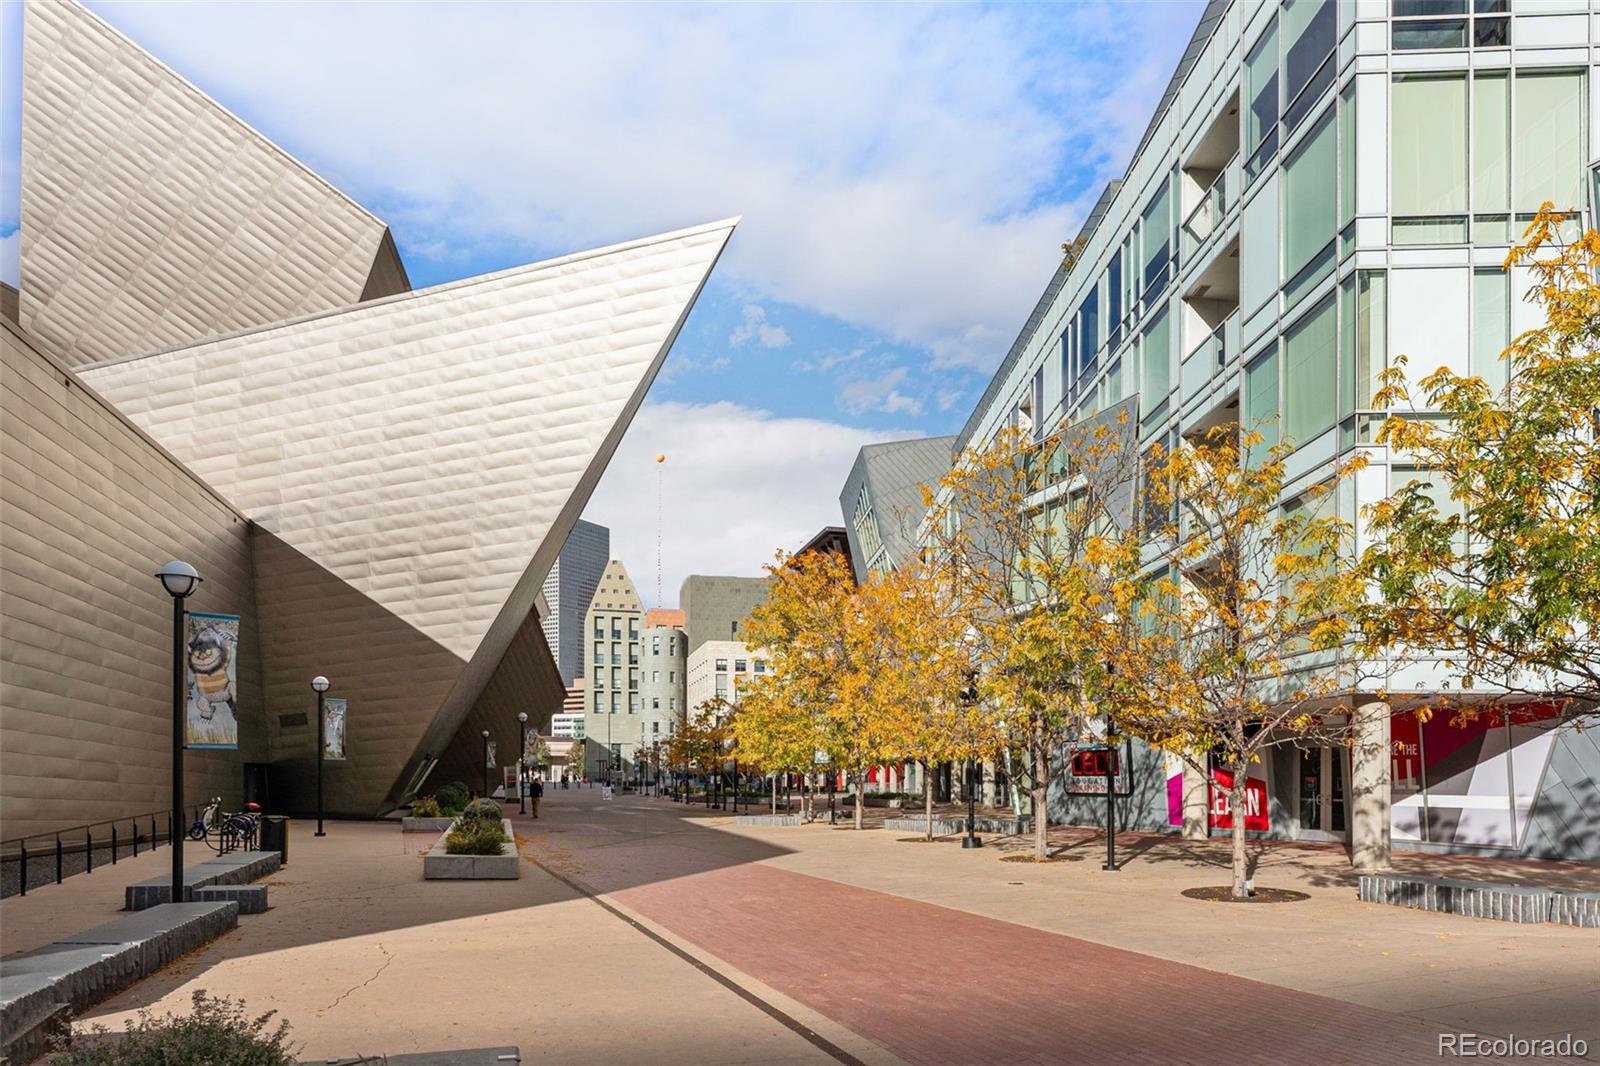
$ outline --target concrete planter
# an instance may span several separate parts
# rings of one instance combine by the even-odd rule
[[[440,839],[424,857],[424,878],[430,880],[518,879],[520,875],[520,861],[509,820],[502,819],[503,828],[510,839],[502,846],[500,855],[452,855],[445,852],[447,832]]]
[[[453,825],[455,818],[446,816],[432,817],[418,817],[406,816],[401,819],[403,833],[424,832],[445,832]]]
[[[1009,817],[999,818],[984,816],[974,816],[974,828],[976,832],[993,833],[1007,835],[1019,835],[1031,831],[1031,817]],[[925,833],[927,829],[927,820],[924,814],[887,819],[883,827],[890,832],[906,832]],[[936,836],[965,834],[965,816],[957,818],[935,816],[933,820],[933,831]]]
[[[736,815],[735,822],[739,825],[768,826],[798,826],[802,824],[801,816],[797,814],[793,815],[773,815],[769,813],[762,815]]]

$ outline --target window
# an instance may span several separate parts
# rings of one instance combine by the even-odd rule
[[[638,664],[639,647],[638,643],[634,642],[628,644],[628,660],[630,664]]]
[[[766,671],[766,664],[764,660],[756,659],[753,664],[753,672],[756,674],[764,674]]]
[[[1456,49],[1470,47],[1503,47],[1509,43],[1508,0],[1474,0],[1470,14],[1467,0],[1392,0],[1392,46],[1395,50]]]
[[[651,675],[652,683],[659,683],[660,679],[660,670],[652,670]]]
[[[1385,318],[1385,275],[1380,271],[1361,271],[1347,283],[1340,299],[1344,301],[1342,313],[1340,403],[1341,419],[1354,411],[1372,409],[1374,395],[1380,387],[1380,376],[1386,364],[1384,337]]]
[[[1247,159],[1246,177],[1251,180],[1264,169],[1265,162],[1275,153],[1277,145],[1278,94],[1278,74],[1277,21],[1276,16],[1245,60],[1245,79],[1248,107],[1246,112],[1244,153]]]
[[[720,697],[726,697],[729,691],[728,684],[728,677],[724,674],[717,674],[715,681],[715,694]]]
[[[639,671],[634,668],[630,668],[628,675],[630,688],[636,689],[639,684]]]
[[[669,636],[668,641],[668,649],[667,654],[670,656],[676,656],[676,640],[675,636]]]
[[[1169,315],[1164,307],[1152,320],[1145,330],[1141,341],[1142,383],[1143,406],[1148,413],[1144,420],[1144,428],[1151,428],[1165,418],[1168,393],[1171,387],[1170,370],[1171,365]]]
[[[1246,365],[1244,381],[1243,414],[1244,429],[1258,431],[1265,439],[1258,449],[1263,456],[1279,439],[1281,430],[1279,422],[1279,375],[1277,346],[1274,342]]]
[[[638,627],[639,623],[637,617],[630,617],[628,620],[628,630],[630,639],[637,640],[639,633]]]
[[[1472,207],[1476,214],[1474,241],[1509,241],[1510,162],[1509,77],[1503,72],[1477,75],[1473,80],[1472,151]],[[1485,226],[1495,227],[1492,232],[1485,232]]]
[[[668,674],[669,684],[675,683],[675,671],[669,671]]]
[[[1331,294],[1287,332],[1284,341],[1284,381],[1283,434],[1301,445],[1333,424],[1335,416],[1336,384],[1335,306]]]
[[[620,664],[622,660],[620,652],[620,643],[611,643],[611,664]]]
[[[1107,298],[1108,349],[1115,349],[1121,340],[1122,318],[1121,290],[1122,286],[1122,266],[1120,254],[1114,251],[1108,266],[1105,283]]]
[[[597,665],[605,662],[605,645],[600,642],[595,642],[594,647],[593,662]]]
[[[722,672],[726,672],[728,668],[728,660],[725,658],[719,658],[715,660],[714,667],[716,671]]]
[[[660,732],[660,721],[653,721],[651,724],[651,729],[652,735],[658,735]],[[659,707],[659,699],[654,703]]]
[[[1467,87],[1465,75],[1407,75],[1394,78],[1392,97],[1391,157],[1392,206],[1395,243],[1449,243],[1465,241],[1468,182],[1467,137]]]
[[[652,656],[660,656],[660,640],[659,636],[653,636],[651,643],[651,652]]]
[[[594,625],[594,636],[598,638],[604,638],[605,632],[604,623],[602,619],[596,618]]]
[[[631,714],[638,713],[639,709],[639,694],[632,692],[629,694],[628,711]]]
[[[1286,303],[1291,306],[1332,269],[1335,259],[1333,244],[1337,227],[1336,181],[1338,176],[1334,114],[1331,108],[1290,156],[1284,167],[1283,222],[1283,276],[1289,279],[1285,289]]]
[[[675,697],[669,697],[669,710],[676,711],[676,701]]]
[[[1297,127],[1318,101],[1323,92],[1332,85],[1334,78],[1333,54],[1336,42],[1336,10],[1333,0],[1286,0],[1282,18],[1284,42],[1283,89],[1285,135]]]
[[[1099,345],[1099,336],[1098,313],[1099,307],[1098,286],[1091,289],[1077,310],[1078,340],[1081,367],[1080,374],[1085,377],[1093,375],[1096,365],[1096,355]]]
[[[620,702],[620,693],[616,691],[611,692],[610,707],[610,713],[614,714],[619,713],[621,705]]]
[[[604,710],[603,693],[597,691],[594,695],[594,709],[596,713],[602,712]]]
[[[736,659],[734,662],[734,671],[737,673],[745,673],[747,670],[747,661],[743,659]]]
[[[1507,382],[1508,366],[1501,356],[1510,341],[1510,291],[1509,276],[1498,268],[1474,270],[1472,295],[1473,333],[1471,373],[1481,378],[1496,392],[1503,390]]]
[[[1587,160],[1582,72],[1550,73],[1518,73],[1515,88],[1513,132],[1514,192],[1517,211],[1532,214],[1544,201],[1552,201],[1558,210],[1582,206],[1583,174]]]
[[[1140,228],[1143,251],[1143,265],[1142,280],[1147,308],[1164,290],[1167,281],[1171,249],[1170,178],[1164,175],[1142,215]]]
[[[611,684],[613,688],[622,688],[621,671],[620,667],[613,667],[611,674]]]

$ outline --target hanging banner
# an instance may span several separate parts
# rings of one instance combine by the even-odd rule
[[[1232,830],[1233,822],[1229,792],[1234,782],[1234,775],[1229,771],[1222,769],[1213,769],[1210,790],[1209,824],[1211,828]],[[1270,829],[1268,809],[1266,783],[1263,779],[1247,776],[1245,784],[1245,827],[1247,831],[1265,832]]]
[[[347,757],[346,744],[347,700],[343,698],[325,698],[324,703],[324,761],[345,761]]]
[[[492,739],[486,742],[486,768],[492,769],[497,766],[496,758],[497,746],[497,742]]]
[[[237,700],[237,653],[240,616],[190,612],[186,614],[185,649],[187,679],[185,747],[199,749],[236,749],[238,745]]]

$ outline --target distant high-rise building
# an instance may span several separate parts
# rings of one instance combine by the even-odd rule
[[[563,683],[569,686],[586,674],[584,618],[609,558],[609,528],[579,519],[575,525],[543,586],[543,594],[549,605],[549,613],[540,622]]]

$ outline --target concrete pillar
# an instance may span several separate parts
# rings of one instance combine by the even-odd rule
[[[983,805],[990,807],[995,806],[997,793],[996,776],[996,767],[992,761],[985,761],[982,765],[981,771],[982,775],[982,789],[980,801]]]
[[[1391,709],[1388,703],[1375,700],[1357,706],[1352,720],[1353,744],[1351,756],[1350,839],[1352,864],[1359,872],[1386,871],[1390,866],[1391,795]]]
[[[1209,785],[1205,777],[1187,762],[1183,762],[1182,775],[1182,793],[1183,807],[1182,834],[1184,839],[1203,840],[1209,836]]]

